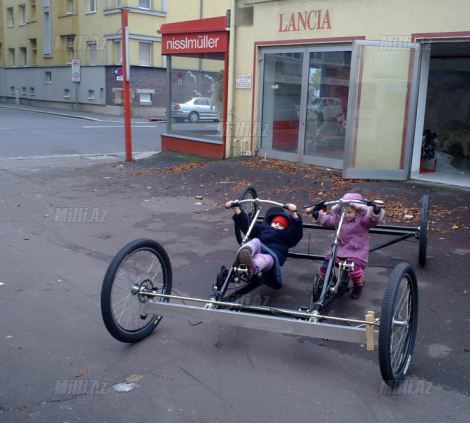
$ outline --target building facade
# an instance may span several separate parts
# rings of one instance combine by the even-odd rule
[[[470,25],[467,18],[470,14],[470,3],[463,0],[453,0],[444,3],[437,0],[397,1],[378,0],[276,1],[235,0],[231,16],[234,22],[230,52],[229,90],[233,91],[233,100],[228,105],[226,155],[255,154],[342,169],[345,177],[358,178],[397,179],[412,178],[470,186]]]
[[[121,46],[121,7],[129,9],[129,57],[131,68],[132,106],[133,116],[163,116],[165,111],[166,93],[165,58],[161,53],[161,37],[157,32],[161,25],[166,22],[215,16],[226,13],[230,1],[183,0],[0,0],[0,101],[6,102],[99,112],[122,115]],[[80,79],[72,81],[72,61],[79,63]]]

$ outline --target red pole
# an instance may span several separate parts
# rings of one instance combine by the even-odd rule
[[[127,43],[128,39],[127,35],[128,33],[128,10],[125,8],[121,8],[121,27],[122,39],[121,43],[122,49],[122,64],[123,86],[124,114],[125,141],[126,161],[130,162],[133,160],[132,155],[132,145],[131,122],[130,86],[129,77],[129,73],[130,65],[128,68],[128,47]]]

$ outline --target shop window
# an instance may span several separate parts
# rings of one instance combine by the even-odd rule
[[[216,140],[220,140],[222,135],[223,109],[224,100],[223,96],[224,84],[223,61],[204,59],[199,70],[198,65],[198,60],[191,58],[182,58],[174,57],[172,61],[171,78],[171,132],[179,135]]]
[[[151,66],[151,53],[152,43],[144,42],[139,42],[139,65],[144,66]]]

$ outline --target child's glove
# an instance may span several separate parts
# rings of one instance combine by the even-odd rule
[[[376,214],[376,215],[380,213],[381,208],[383,208],[383,201],[379,200],[374,200],[373,207],[373,213]]]

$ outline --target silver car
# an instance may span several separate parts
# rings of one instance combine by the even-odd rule
[[[196,97],[184,103],[171,104],[171,116],[176,122],[181,121],[181,122],[187,120],[192,123],[195,123],[202,120],[207,120],[218,121],[219,117],[211,103],[210,98],[206,97]]]

